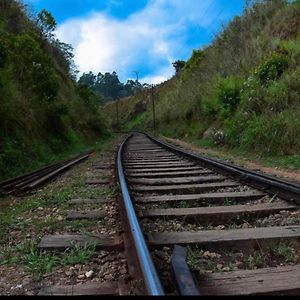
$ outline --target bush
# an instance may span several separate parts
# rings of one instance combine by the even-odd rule
[[[14,44],[13,55],[15,60],[19,63],[15,65],[15,71],[20,80],[26,84],[27,88],[32,90],[33,92],[37,94],[38,98],[48,101],[54,100],[57,95],[58,91],[58,83],[55,76],[54,71],[51,65],[51,59],[44,53],[38,40],[38,39],[31,36],[27,34],[23,34],[18,36],[14,39]]]
[[[219,101],[222,105],[224,109],[228,110],[231,112],[235,111],[237,106],[239,103],[241,99],[241,89],[243,81],[238,77],[234,76],[230,76],[228,77],[220,80],[217,84],[216,91],[216,95]]]
[[[296,153],[300,148],[300,141],[298,137],[300,134],[300,120],[298,114],[290,110],[285,110],[283,112],[269,116],[265,115],[256,115],[258,114],[247,115],[239,114],[232,119],[225,122],[225,135],[227,144],[244,149],[252,151],[258,151],[262,154],[272,154],[278,155]]]
[[[200,102],[199,100],[202,113],[206,117],[211,120],[218,120],[224,121],[232,116],[241,100],[241,90],[243,81],[240,77],[231,76],[224,79],[219,79],[215,85],[211,96],[203,99]]]
[[[278,80],[288,66],[288,60],[287,55],[288,54],[284,53],[273,52],[270,57],[265,60],[258,68],[255,73],[258,77],[262,85],[263,84],[267,84],[271,81]]]

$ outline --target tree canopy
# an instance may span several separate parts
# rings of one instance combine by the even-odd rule
[[[114,100],[118,98],[130,96],[135,94],[143,89],[143,85],[139,81],[135,80],[128,80],[125,84],[121,83],[116,72],[111,73],[107,72],[105,74],[99,73],[96,75],[91,71],[87,73],[83,73],[78,82],[79,85],[85,85],[89,86],[92,90],[106,101],[110,101]]]

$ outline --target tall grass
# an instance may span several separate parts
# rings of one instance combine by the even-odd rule
[[[180,73],[165,83],[155,88],[156,114],[159,132],[174,137],[188,137],[198,141],[203,138],[203,134],[209,129],[222,130],[225,135],[224,144],[230,147],[259,152],[266,155],[290,155],[299,153],[300,147],[299,127],[300,71],[300,0],[292,1],[278,0],[266,1],[254,1],[251,6],[246,7],[242,15],[234,18],[229,24],[214,40],[211,45],[193,52],[192,56],[186,63]],[[132,111],[132,104],[136,105],[139,96],[123,101],[121,109],[127,112],[122,114],[123,122],[127,123],[135,118],[134,125],[150,130],[152,123],[152,106],[150,100],[141,119]]]

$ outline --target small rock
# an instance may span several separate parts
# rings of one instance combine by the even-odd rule
[[[225,225],[220,225],[215,228],[218,230],[224,230],[226,228]]]
[[[244,223],[242,226],[243,229],[246,229],[251,227],[248,223]]]
[[[80,280],[85,279],[85,275],[84,274],[80,274],[79,276],[78,274],[78,279],[82,279]]]
[[[110,281],[108,280],[113,280],[114,278],[112,274],[109,274],[104,277],[106,281],[107,280]]]
[[[27,296],[34,296],[37,294],[33,291],[26,291],[25,294]]]
[[[205,253],[204,251],[203,257],[206,258],[212,258],[210,259],[219,258],[222,256],[220,254],[213,252],[206,251]]]
[[[38,207],[37,209],[41,211],[44,210],[43,207]]]
[[[94,274],[94,271],[92,270],[85,273],[86,278],[92,278]]]
[[[223,264],[217,264],[217,268],[218,270],[222,270],[223,266]]]
[[[126,256],[122,253],[119,253],[118,256],[118,258],[124,259],[125,257]]]
[[[63,221],[64,218],[62,216],[58,216],[57,219],[59,221]]]
[[[127,274],[127,269],[124,265],[122,268],[121,266],[120,273],[120,274],[125,275],[123,274]]]

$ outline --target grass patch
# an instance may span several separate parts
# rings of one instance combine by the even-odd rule
[[[207,150],[207,154],[203,154],[213,158],[225,160],[229,161],[233,161],[240,160],[239,164],[246,163],[250,161],[261,165],[265,167],[278,167],[286,169],[295,170],[300,170],[300,154],[286,155],[267,155],[260,152],[255,152],[246,150],[242,148],[231,148],[227,146],[223,145],[217,145],[210,139],[198,139],[192,136],[188,138],[182,138],[182,140],[193,145],[197,147],[203,148]],[[211,151],[208,150],[211,149]]]
[[[1,260],[1,265],[6,265],[21,264],[24,266],[24,270],[29,273],[36,276],[40,276],[44,274],[49,273],[53,270],[54,267],[72,265],[79,264],[83,264],[87,262],[96,254],[95,245],[81,246],[75,245],[71,248],[61,253],[55,252],[51,252],[39,251],[37,248],[37,244],[30,241],[25,242],[12,247],[7,247],[0,250]]]
[[[190,208],[194,206],[189,202],[185,201],[181,201],[178,205],[178,208]]]

